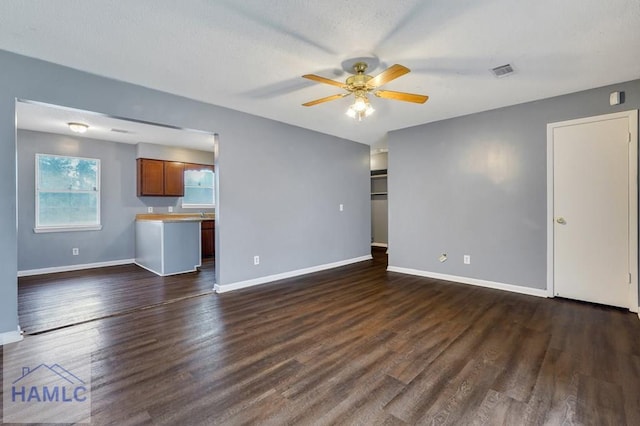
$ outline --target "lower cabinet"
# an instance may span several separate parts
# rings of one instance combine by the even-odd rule
[[[201,222],[201,249],[203,258],[214,257],[215,255],[215,227],[214,220],[205,220]]]
[[[160,276],[166,276],[196,271],[202,265],[201,256],[198,244],[198,238],[201,237],[199,221],[186,221],[143,220],[137,219],[135,223],[135,263],[140,266]]]

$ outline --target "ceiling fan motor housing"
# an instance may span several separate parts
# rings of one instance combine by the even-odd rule
[[[366,89],[367,83],[372,77],[369,75],[360,74],[356,74],[351,76],[346,79],[346,84],[351,92],[358,89]]]
[[[365,89],[368,81],[373,78],[369,75],[364,74],[368,66],[365,62],[358,62],[353,65],[353,69],[357,73],[347,78],[346,83],[349,91],[353,91]]]

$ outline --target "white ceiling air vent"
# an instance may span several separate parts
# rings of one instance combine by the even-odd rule
[[[509,64],[507,64],[500,66],[496,67],[491,70],[495,77],[501,78],[512,74],[514,71],[513,67]]]
[[[131,133],[133,133],[128,130],[122,129],[119,129],[113,128],[109,130],[112,132],[126,134]]]

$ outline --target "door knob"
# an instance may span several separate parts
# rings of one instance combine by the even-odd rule
[[[562,217],[558,217],[556,220],[557,223],[560,224],[566,224],[566,220]]]

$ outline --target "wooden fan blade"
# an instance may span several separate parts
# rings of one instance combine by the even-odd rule
[[[316,75],[310,74],[306,74],[308,75],[304,75],[301,77],[308,79],[318,82],[335,86],[342,88],[346,88],[346,86],[344,83],[333,80]]]
[[[407,68],[398,64],[394,64],[375,77],[374,77],[367,82],[367,86],[371,88],[376,88],[406,74],[411,71]]]
[[[426,102],[429,97],[425,95],[414,94],[402,92],[389,91],[383,90],[378,90],[373,93],[378,97],[388,99],[417,103],[421,104]]]
[[[344,97],[349,95],[351,93],[342,93],[344,94],[339,94],[333,95],[315,100],[302,104],[304,106],[313,106],[322,103],[330,101]]]

